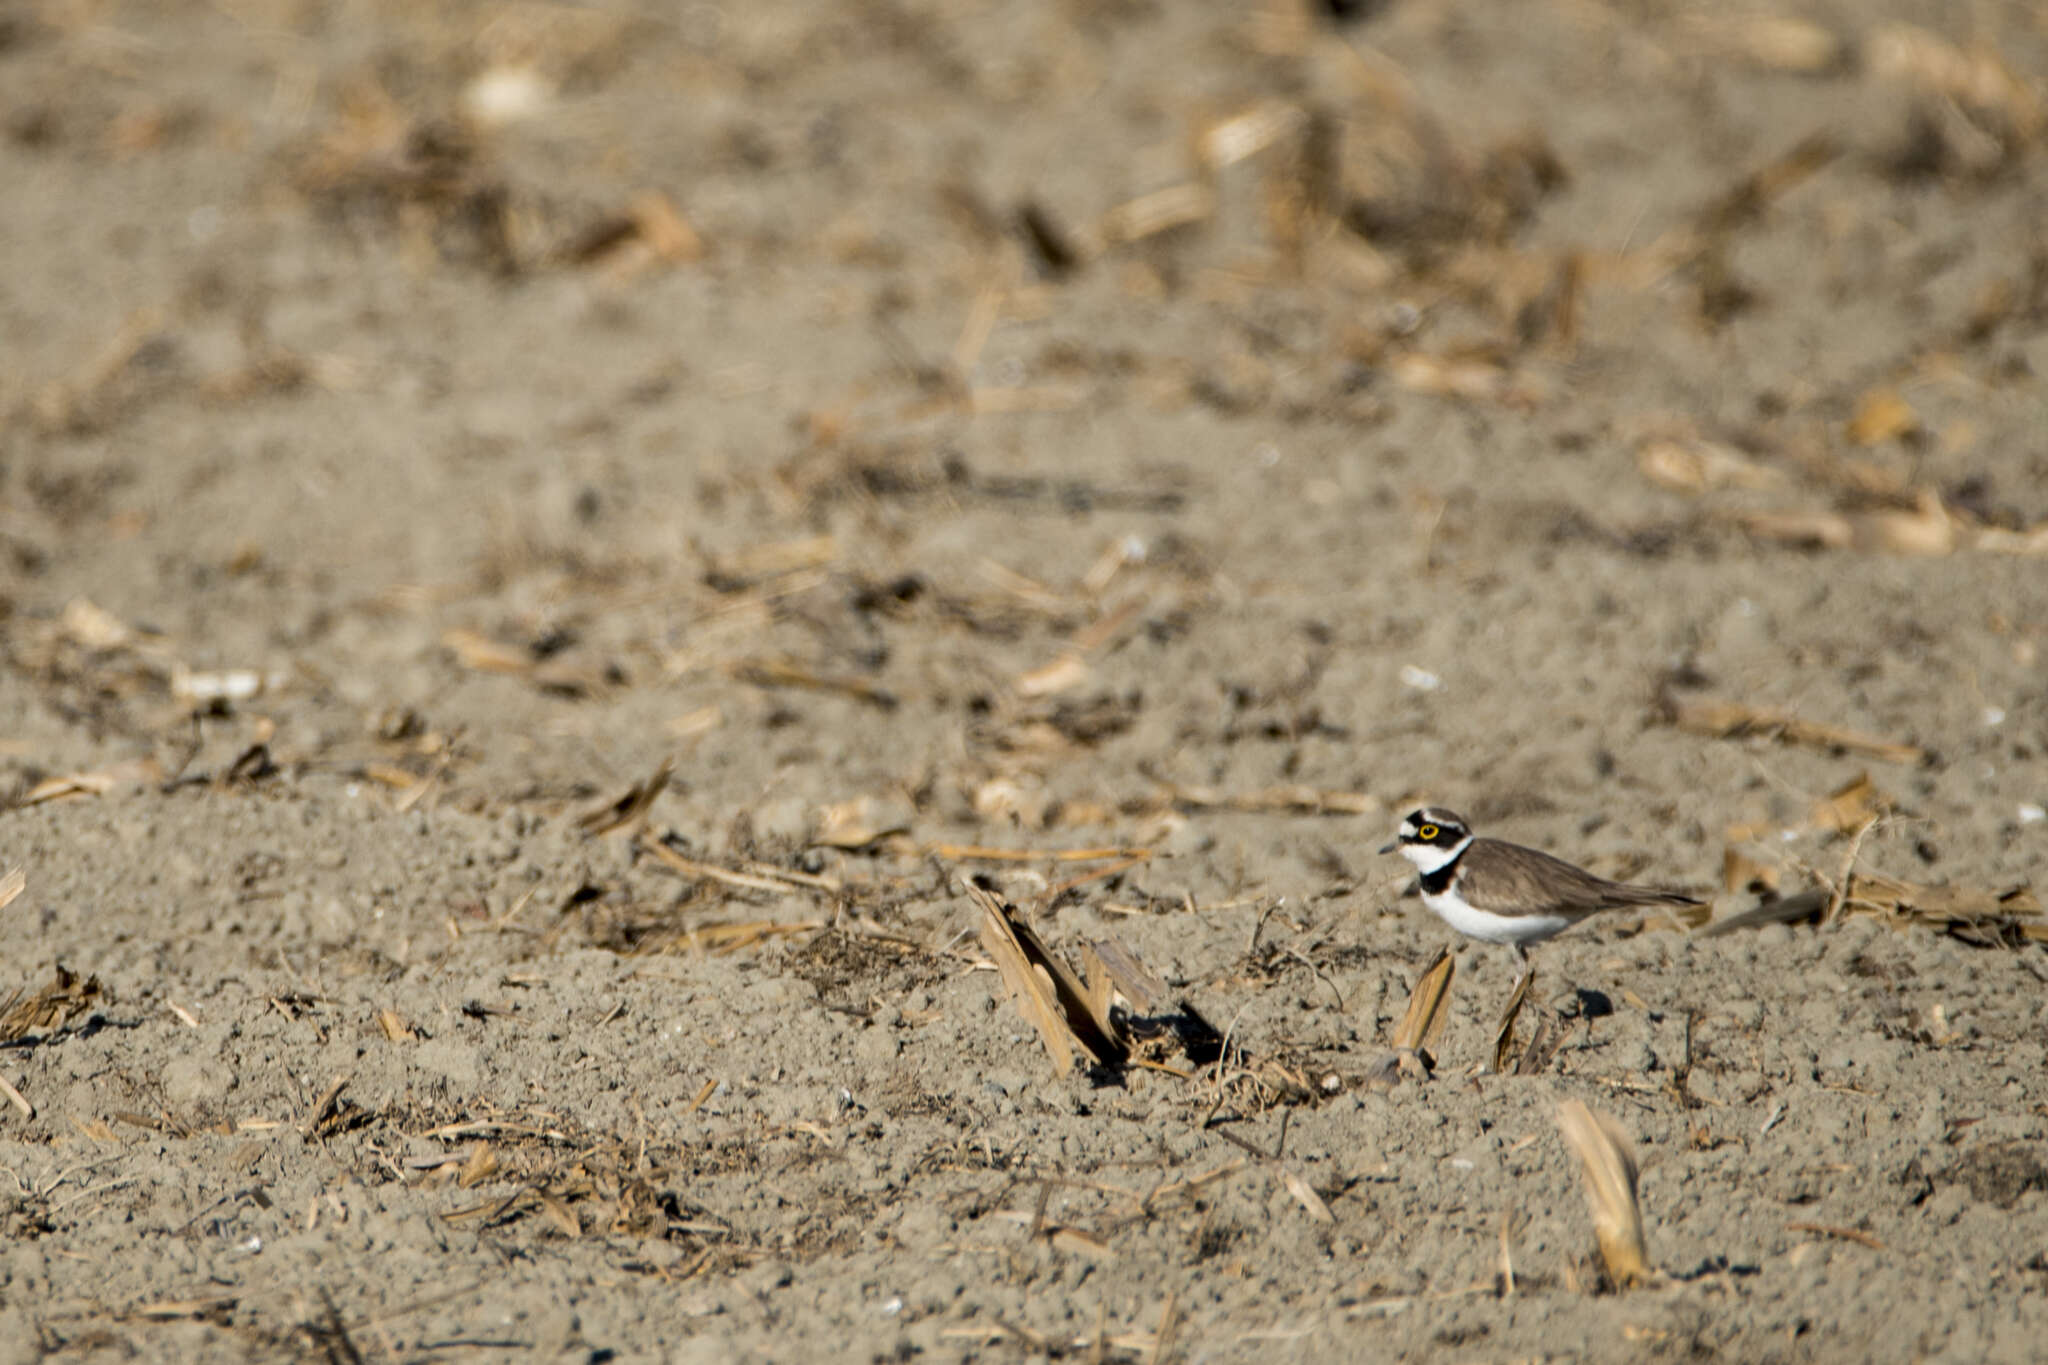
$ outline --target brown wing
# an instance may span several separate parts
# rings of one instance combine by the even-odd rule
[[[1479,837],[1464,855],[1458,889],[1466,901],[1478,909],[1501,915],[1558,915],[1576,919],[1604,909],[1637,906],[1698,904],[1697,899],[1669,890],[1606,880],[1538,850],[1498,840]]]

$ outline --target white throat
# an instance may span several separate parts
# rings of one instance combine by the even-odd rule
[[[1403,843],[1398,851],[1425,876],[1437,872],[1460,856],[1472,841],[1473,836],[1469,834],[1450,847]]]

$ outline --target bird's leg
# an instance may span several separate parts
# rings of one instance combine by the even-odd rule
[[[1498,1024],[1493,1055],[1493,1070],[1498,1073],[1507,1072],[1509,1055],[1514,1039],[1514,1027],[1518,1016],[1529,995],[1535,972],[1524,947],[1518,943],[1513,947],[1523,968]]]

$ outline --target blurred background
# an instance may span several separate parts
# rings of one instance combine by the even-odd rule
[[[1600,809],[1603,789],[1640,780],[1623,747],[1679,681],[1971,753],[2038,722],[2043,423],[2042,12],[2035,6],[836,4],[77,3],[14,3],[0,26],[4,98],[4,598],[14,663],[3,694],[17,785],[126,754],[176,728],[207,687],[265,688],[276,753],[349,763],[393,727],[469,736],[450,753],[400,755],[483,803],[587,792],[680,744],[718,772],[709,807],[766,785],[816,799],[883,787],[949,818],[1037,823],[1219,781]],[[65,653],[118,643],[136,655],[110,680]],[[761,732],[826,730],[766,757]],[[1646,760],[1684,771],[1696,742]]]

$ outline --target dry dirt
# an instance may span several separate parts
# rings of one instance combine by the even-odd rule
[[[1,913],[0,1138],[0,1361],[98,1359],[2040,1360],[2048,1334],[2048,961],[2025,916],[2047,826],[2048,26],[2038,5],[1800,1],[1789,11],[1655,3],[592,3],[18,0],[0,7],[0,617]],[[1372,1084],[1419,967],[1448,937],[1374,849],[1425,798],[1598,869],[1713,894],[1717,916],[1860,872],[1842,918],[1706,936],[1624,915],[1542,948],[1536,1010],[1565,1014],[1562,1048],[1538,1075],[1480,1075],[1512,959],[1465,947],[1435,1077]],[[1114,935],[1231,1040],[1220,1062],[1060,1078],[984,955],[962,878],[991,876],[1062,952]],[[1573,1097],[1617,1118],[1637,1151],[1654,1284],[1604,1287],[1580,1178],[1554,1116]]]

